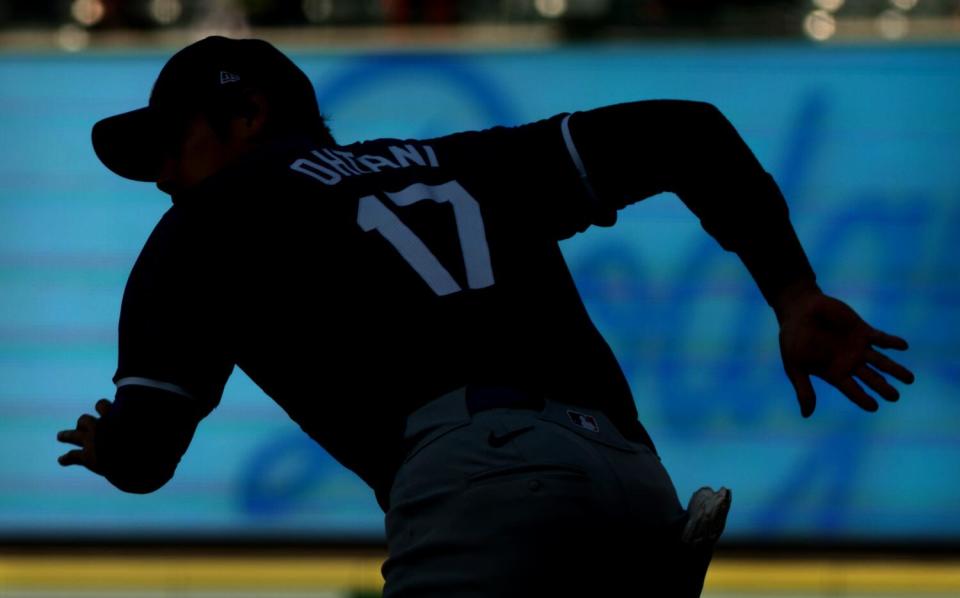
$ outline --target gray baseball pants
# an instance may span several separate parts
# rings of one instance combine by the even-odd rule
[[[613,596],[685,598],[699,596],[712,550],[692,549],[678,540],[687,516],[670,478],[655,453],[644,444],[625,439],[602,412],[547,400],[543,410],[496,408],[470,413],[463,388],[427,404],[408,418],[406,435],[413,445],[395,478],[385,522],[389,556],[381,569],[385,580],[384,598],[470,597]]]

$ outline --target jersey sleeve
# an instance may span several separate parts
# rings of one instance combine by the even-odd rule
[[[230,350],[226,290],[222,269],[217,262],[214,241],[193,225],[174,207],[165,214],[147,241],[132,269],[123,296],[119,324],[118,367],[113,379],[118,389],[132,384],[168,391],[197,401],[203,415],[208,414],[219,402],[234,365]]]
[[[617,209],[600,202],[570,130],[571,113],[561,113],[545,119],[513,127],[499,126],[484,130],[459,133],[430,141],[435,148],[441,165],[452,165],[453,170],[474,174],[461,177],[475,187],[483,187],[485,197],[512,202],[507,208],[558,240],[567,238],[593,225],[610,226],[616,222]]]

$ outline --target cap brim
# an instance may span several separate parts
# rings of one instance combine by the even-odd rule
[[[94,125],[92,131],[92,143],[96,154],[104,165],[119,176],[137,181],[152,182],[158,179],[163,157],[159,140],[162,127],[160,119],[153,109],[146,107],[102,119]]]

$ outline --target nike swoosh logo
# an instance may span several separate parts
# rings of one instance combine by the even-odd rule
[[[491,431],[488,437],[488,441],[491,446],[495,448],[501,448],[513,439],[518,436],[533,429],[535,427],[531,425],[514,430],[502,435],[497,435]]]

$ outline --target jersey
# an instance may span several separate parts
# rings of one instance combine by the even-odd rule
[[[427,402],[464,384],[515,387],[563,402],[603,410],[625,435],[652,444],[639,422],[633,396],[615,356],[589,317],[558,243],[593,224],[612,225],[616,211],[600,207],[570,130],[570,113],[527,124],[460,133],[425,140],[380,139],[339,146],[322,146],[293,134],[259,149],[178,196],[151,233],[131,272],[122,302],[116,384],[150,386],[192,398],[206,415],[216,407],[234,367],[240,368],[312,438],[373,488],[381,502],[403,457],[404,417]]]

